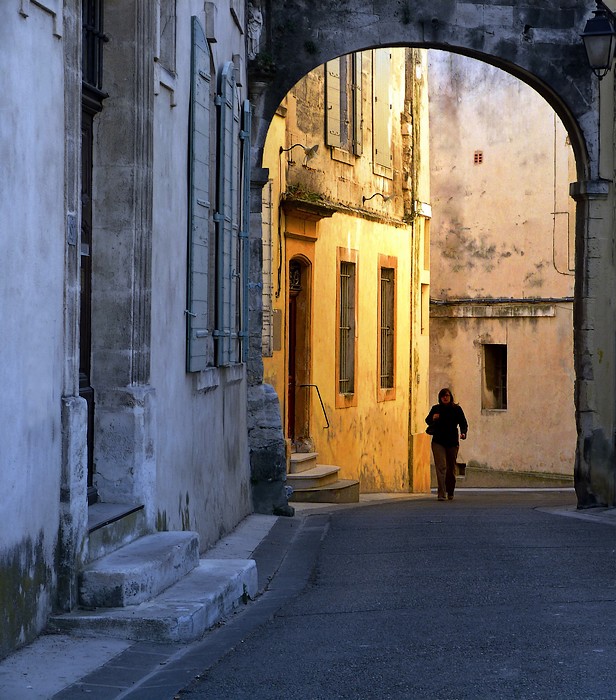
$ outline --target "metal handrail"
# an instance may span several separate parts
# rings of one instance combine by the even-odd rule
[[[326,423],[324,429],[328,429],[330,426],[328,418],[323,401],[321,397],[320,390],[316,384],[301,384],[300,387],[312,387],[316,389],[318,396],[323,412]]]

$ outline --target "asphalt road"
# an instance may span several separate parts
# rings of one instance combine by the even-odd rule
[[[456,699],[511,698],[616,699],[616,528],[612,525],[564,517],[539,510],[574,504],[573,493],[458,493],[453,502],[437,502],[434,497],[352,509],[306,517],[302,536],[297,536],[270,588],[244,616],[245,634],[237,638],[232,649],[176,697],[186,700],[206,699],[282,699],[387,698]],[[275,597],[286,602],[276,610]],[[250,616],[263,616],[258,625]]]

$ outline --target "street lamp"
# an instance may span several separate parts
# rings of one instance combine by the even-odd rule
[[[295,147],[301,147],[304,151],[304,160],[303,165],[306,165],[308,161],[315,157],[318,151],[318,143],[310,147],[305,146],[299,143],[297,143],[287,148],[280,147],[279,153],[288,152],[292,151]]]
[[[374,198],[374,197],[378,196],[382,197],[383,201],[383,202],[387,202],[393,197],[390,195],[386,195],[380,192],[375,192],[375,193],[368,197],[364,196],[362,198],[362,204]]]
[[[593,72],[600,80],[610,71],[614,58],[616,42],[615,16],[602,0],[596,0],[597,8],[594,12],[594,16],[588,20],[581,37],[584,43],[589,63]]]

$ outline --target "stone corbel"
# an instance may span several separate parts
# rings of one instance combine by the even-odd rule
[[[172,74],[167,70],[156,60],[154,63],[154,93],[157,97],[161,91],[161,87],[165,88],[169,93],[170,105],[168,106],[173,107],[177,106],[176,91],[176,76]]]

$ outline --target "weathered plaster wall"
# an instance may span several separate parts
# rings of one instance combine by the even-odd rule
[[[450,386],[465,409],[471,428],[459,455],[462,461],[496,469],[573,474],[576,435],[574,404],[573,336],[573,240],[574,204],[568,195],[569,182],[574,175],[572,154],[564,127],[549,105],[532,89],[506,73],[478,61],[453,54],[431,51],[429,57],[433,213],[431,242],[432,298],[440,302],[467,300],[468,304],[433,306],[431,324],[431,393],[435,401],[440,387]],[[506,411],[482,410],[481,387],[483,343],[507,344],[508,403]],[[521,303],[510,316],[510,307],[489,302],[497,298],[562,300],[539,306]],[[479,151],[482,163],[474,162]]]
[[[210,369],[194,374],[186,373],[186,293],[188,196],[187,187],[188,151],[186,147],[189,117],[191,15],[195,14],[206,27],[203,3],[193,2],[177,8],[175,77],[161,70],[154,100],[153,164],[152,323],[151,358],[152,385],[156,388],[156,521],[159,528],[199,531],[202,550],[231,529],[252,510],[246,415],[247,406],[245,365]],[[215,76],[235,54],[242,55],[244,39],[228,8],[222,6],[212,15],[214,22],[208,27],[218,41],[211,44]],[[238,81],[245,86],[245,76],[241,74]]]
[[[65,221],[64,198],[64,112],[63,41],[53,33],[62,31],[62,19],[33,7],[29,17],[20,16],[17,3],[7,3],[0,12],[0,51],[3,67],[2,90],[0,96],[0,162],[2,171],[0,193],[0,335],[4,339],[0,369],[3,396],[0,406],[0,516],[3,526],[0,530],[0,658],[16,646],[28,642],[43,629],[55,595],[56,576],[54,572],[59,515],[62,436],[61,416],[62,396]]]

